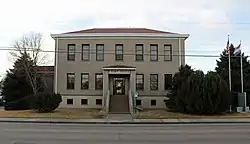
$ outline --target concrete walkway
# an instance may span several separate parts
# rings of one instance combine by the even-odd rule
[[[6,122],[25,123],[56,123],[83,124],[191,124],[210,123],[250,123],[250,118],[229,118],[225,119],[221,118],[216,118],[210,119],[202,118],[196,119],[198,118],[186,119],[117,119],[117,117],[112,117],[112,116],[105,119],[61,119],[37,118],[0,118],[0,122]]]

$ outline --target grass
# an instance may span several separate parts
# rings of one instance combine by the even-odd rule
[[[69,108],[59,108],[53,112],[49,113],[37,113],[31,110],[10,111],[6,111],[3,109],[0,110],[0,119],[1,117],[4,118],[56,118],[75,119],[86,119],[99,118],[103,118],[104,116],[101,112],[100,114],[100,110],[95,109],[91,109]]]
[[[133,117],[139,119],[172,119],[190,118],[250,118],[250,113],[236,113],[230,114],[212,115],[194,115],[178,113],[170,112],[166,110],[145,110],[138,113],[139,114],[134,114]]]

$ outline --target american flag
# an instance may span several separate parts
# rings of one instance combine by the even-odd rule
[[[229,36],[228,39],[226,47],[226,55],[228,56],[230,53],[229,40]]]

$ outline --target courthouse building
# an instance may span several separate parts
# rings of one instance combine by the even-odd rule
[[[63,100],[60,107],[73,108],[102,108],[107,112],[115,112],[119,113],[126,112],[133,112],[135,105],[142,108],[165,108],[165,104],[163,100],[165,99],[171,84],[173,74],[178,71],[179,66],[185,64],[185,41],[189,36],[189,34],[181,34],[156,30],[143,28],[96,28],[57,34],[50,34],[55,41],[55,50],[54,83],[54,91],[61,93]]]

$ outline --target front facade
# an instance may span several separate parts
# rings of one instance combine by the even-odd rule
[[[62,94],[64,100],[59,107],[76,108],[102,108],[107,112],[132,112],[135,105],[144,108],[165,108],[165,104],[163,101],[166,97],[173,75],[178,69],[180,65],[185,64],[185,40],[190,36],[187,34],[179,34],[160,31],[141,28],[129,28],[121,29],[117,28],[107,29],[91,29],[60,34],[54,34],[50,35],[55,39],[55,56],[54,91]]]

